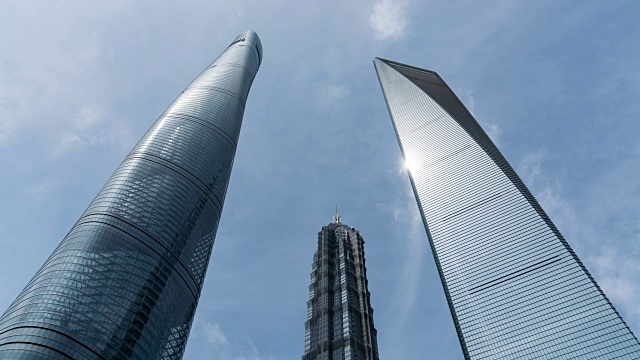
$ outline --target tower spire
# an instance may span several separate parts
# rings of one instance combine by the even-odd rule
[[[339,214],[338,210],[338,206],[336,203],[336,212],[334,216],[333,217],[334,223],[339,224],[341,224],[341,216]]]

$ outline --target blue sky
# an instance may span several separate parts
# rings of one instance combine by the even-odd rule
[[[344,222],[360,230],[365,239],[369,283],[381,357],[388,359],[459,359],[462,355],[371,60],[378,56],[436,71],[444,78],[501,149],[636,334],[640,334],[640,221],[640,23],[638,2],[532,1],[450,2],[396,0],[299,2],[293,1],[191,1],[180,5],[167,2],[114,0],[107,2],[59,1],[0,2],[0,267],[0,311],[4,311],[53,250],[131,148],[169,103],[242,31],[253,28],[261,37],[265,55],[249,97],[226,203],[185,359],[299,359],[303,349],[307,288],[317,233],[329,221],[338,202]]]

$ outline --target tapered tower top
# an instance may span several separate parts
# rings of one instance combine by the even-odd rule
[[[236,37],[230,46],[241,42],[248,42],[253,44],[256,48],[258,52],[258,59],[261,64],[262,55],[263,51],[260,39],[256,32],[252,30],[247,30]]]

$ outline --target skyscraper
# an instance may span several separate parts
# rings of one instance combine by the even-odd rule
[[[307,320],[305,324],[305,348],[302,360],[378,360],[377,333],[374,324],[366,273],[364,249],[364,241],[358,230],[342,223],[337,210],[332,223],[322,228],[318,235],[318,249],[314,254],[307,306]]]
[[[465,358],[470,359],[566,359],[570,358],[593,359],[640,359],[640,344],[561,234],[491,140],[447,85],[435,72],[376,58],[374,63],[399,143],[409,171],[409,175]]]
[[[192,82],[158,119],[125,159],[50,257],[0,319],[0,359],[178,359],[182,357],[207,268],[229,180],[248,92],[261,62],[262,48],[256,32],[247,31],[236,38],[226,50]]]

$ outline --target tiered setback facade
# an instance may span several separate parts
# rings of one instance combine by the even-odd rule
[[[323,227],[318,236],[318,249],[314,254],[309,291],[309,300],[307,304],[307,320],[305,324],[305,348],[302,360],[378,360],[377,333],[374,324],[366,273],[363,238],[356,229],[340,223],[338,215],[335,222]]]
[[[54,252],[0,319],[0,359],[180,359],[183,353],[207,268],[229,180],[248,92],[261,62],[262,52],[260,41],[255,32],[247,31],[239,36],[173,103],[159,118],[126,158]]]
[[[374,63],[404,158],[408,165],[410,178],[465,357],[469,359],[640,359],[640,344],[576,255],[535,199],[493,143],[452,91],[436,73],[386,60],[375,58]]]

